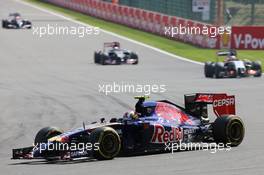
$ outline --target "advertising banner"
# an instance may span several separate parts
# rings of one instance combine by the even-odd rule
[[[264,27],[262,26],[234,26],[232,27],[231,44],[231,48],[236,49],[240,49],[259,50],[264,50]]]

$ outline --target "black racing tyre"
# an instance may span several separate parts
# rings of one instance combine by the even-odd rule
[[[93,145],[98,144],[98,149],[94,149],[93,152],[93,157],[97,159],[98,160],[108,160],[112,159],[119,154],[121,147],[121,142],[120,138],[118,134],[113,128],[109,127],[100,127],[102,128],[98,128],[91,132],[91,142]]]
[[[242,76],[244,75],[241,73],[241,69],[236,69],[236,68],[235,64],[231,62],[231,64],[230,62],[227,66],[227,70],[228,72],[233,71],[233,74],[231,74],[229,73],[228,77],[231,78],[236,78],[239,76],[237,75]]]
[[[132,59],[136,59],[136,62],[132,64],[137,65],[139,62],[138,55],[135,53],[131,53],[131,57]]]
[[[253,62],[252,65],[252,69],[258,72],[253,76],[256,77],[261,77],[262,75],[262,70],[261,63],[259,62]]]
[[[34,141],[34,145],[36,145],[42,143],[47,143],[48,139],[49,139],[55,136],[59,135],[63,133],[63,130],[60,129],[56,127],[45,127],[40,130],[38,132],[35,137]]]
[[[120,65],[122,63],[121,58],[117,58],[116,61],[116,65]]]
[[[6,21],[4,20],[2,20],[2,28],[5,28],[6,26]]]
[[[30,29],[32,28],[32,23],[29,21],[24,21],[24,25],[31,25],[25,28]]]
[[[139,62],[139,60],[137,58],[135,63],[133,63],[133,65],[137,65]]]
[[[225,70],[224,69],[224,63],[220,62],[217,62],[215,65],[215,77],[218,78],[223,78],[223,74]]]
[[[216,143],[230,144],[230,146],[238,146],[242,141],[244,137],[245,131],[244,125],[241,119],[237,116],[231,115],[227,115],[229,116],[222,116],[217,118],[213,124],[213,133],[214,139]]]
[[[205,77],[210,78],[212,78],[214,75],[214,67],[212,62],[205,62],[204,69],[204,71]]]
[[[103,56],[100,56],[99,63],[102,65],[106,65],[105,60],[105,56],[101,55]]]
[[[95,52],[94,53],[94,63],[99,63],[99,53]]]

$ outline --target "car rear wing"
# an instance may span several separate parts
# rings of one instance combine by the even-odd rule
[[[104,44],[104,50],[108,48],[116,48],[114,47],[120,48],[120,43],[118,42],[107,42],[105,43]]]
[[[211,103],[213,107],[213,111],[217,117],[219,117],[225,115],[234,115],[236,114],[235,105],[235,96],[233,95],[230,96],[224,93],[215,93],[217,94],[209,93],[198,93],[194,94],[188,94],[184,96],[185,100],[185,109],[189,112],[194,115],[201,116],[207,115],[208,114],[207,105]]]
[[[15,16],[13,17],[22,16],[18,13],[10,13],[9,16]]]
[[[237,56],[237,54],[236,50],[230,49],[232,50],[222,51],[218,51],[217,54],[216,52],[217,56]]]

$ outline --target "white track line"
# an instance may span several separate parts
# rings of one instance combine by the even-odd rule
[[[156,51],[169,56],[176,58],[176,59],[192,63],[200,65],[203,65],[203,63],[196,61],[191,60],[183,57],[179,56],[173,54],[157,48],[151,46],[134,40],[117,34],[112,32],[107,31],[100,28],[101,31],[105,33],[119,38],[142,46]],[[18,0],[13,0],[15,1],[22,4],[39,10],[50,14],[64,19],[72,22],[75,23],[85,26],[92,26],[87,24],[73,19],[69,17],[67,17],[59,13],[57,13],[53,11],[48,10],[45,8],[40,7],[24,1]]]

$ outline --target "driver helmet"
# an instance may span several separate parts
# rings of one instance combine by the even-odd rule
[[[234,55],[230,55],[232,56],[228,56],[226,59],[226,61],[230,61],[237,60],[237,57]]]
[[[138,117],[138,116],[134,111],[130,111],[127,115],[127,117],[133,119],[137,119]]]
[[[233,55],[229,57],[231,60],[236,60],[237,59],[235,55]]]

